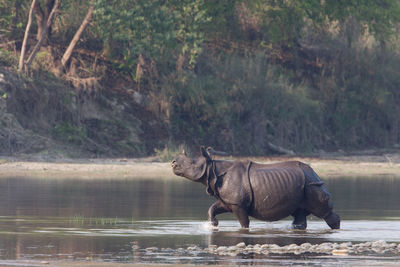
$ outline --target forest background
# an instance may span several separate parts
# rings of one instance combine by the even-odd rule
[[[86,0],[0,0],[0,155],[38,154],[42,157],[135,157],[156,154],[167,156],[183,146],[192,150],[203,144],[237,155],[268,155],[272,153],[306,154],[367,149],[398,149],[400,142],[400,43],[398,39],[400,22],[400,0],[253,0],[249,1],[167,0]]]

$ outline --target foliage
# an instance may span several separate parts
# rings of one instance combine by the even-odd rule
[[[304,33],[305,27],[311,24],[316,29],[325,29],[335,27],[340,31],[344,29],[343,26],[349,18],[354,18],[363,30],[373,35],[377,40],[386,40],[395,34],[397,24],[400,20],[400,2],[397,0],[385,0],[381,1],[367,0],[360,1],[356,0],[339,1],[335,0],[328,0],[324,1],[316,0],[294,0],[290,1],[272,0],[257,0],[250,1],[249,5],[258,17],[263,27],[262,31],[268,33],[267,37],[273,42],[277,42],[287,45],[291,45],[294,41],[298,41]]]
[[[49,53],[46,51],[41,51],[37,53],[35,58],[32,63],[31,70],[33,71],[40,72],[47,69],[51,63],[47,60],[49,57]]]
[[[354,17],[363,27],[367,31],[374,35],[379,40],[384,40],[386,39],[395,33],[396,26],[400,19],[400,2],[396,0],[384,0],[378,1],[370,0],[354,1],[356,0],[346,1],[335,1],[331,0],[322,5],[323,12],[320,12],[319,18],[325,15],[332,21],[338,21],[342,23],[349,17]]]
[[[234,55],[223,60],[219,59],[215,61],[210,60],[208,64],[212,65],[220,75],[208,75],[193,77],[184,84],[170,84],[169,96],[171,100],[173,113],[172,128],[173,136],[178,140],[193,144],[205,144],[214,146],[227,151],[238,152],[250,154],[261,154],[269,150],[267,143],[273,140],[286,144],[289,140],[292,146],[304,145],[320,133],[315,130],[318,122],[319,106],[308,98],[307,88],[293,86],[283,77],[278,69],[267,63],[266,57],[260,54],[250,58],[244,58]]]
[[[16,29],[21,29],[24,23],[22,20],[23,16],[21,14],[25,7],[25,1],[21,0],[0,0],[0,35],[4,34],[9,35],[13,34]],[[11,38],[15,38],[17,36],[11,36]]]
[[[53,134],[55,138],[73,144],[77,145],[81,145],[84,144],[87,139],[87,135],[85,129],[81,127],[75,126],[69,123],[61,123],[63,124],[58,124],[54,127]]]
[[[399,119],[395,116],[400,110],[397,102],[400,96],[396,85],[400,78],[397,71],[392,71],[400,67],[400,59],[391,52],[387,51],[383,52],[376,49],[370,50],[366,49],[348,48],[342,50],[339,56],[340,68],[336,67],[333,71],[321,80],[319,90],[323,90],[319,95],[321,103],[324,103],[325,123],[325,130],[335,142],[333,145],[344,147],[350,146],[360,148],[367,144],[371,146],[386,146],[399,143]],[[329,55],[324,55],[326,61],[334,66],[339,63],[330,62]],[[335,49],[331,49],[332,54],[336,54]]]
[[[18,59],[13,54],[6,50],[0,48],[0,65],[7,66],[12,68],[16,68],[18,63]]]
[[[4,10],[10,10],[11,8],[11,1],[7,1],[4,0],[0,1],[0,10],[1,10],[0,14],[2,14],[0,17],[0,26],[1,24],[3,29],[8,27],[10,25],[13,14],[12,12],[7,12]]]
[[[62,5],[61,7],[63,11],[56,19],[52,28],[53,34],[57,35],[57,42],[62,43],[68,44],[71,40],[79,27],[88,10],[90,1],[74,0],[70,0],[68,1],[62,1]],[[98,36],[92,31],[86,31],[81,40],[80,41],[81,45],[88,47],[91,49],[95,50],[99,49],[99,45],[96,45]]]
[[[254,0],[248,1],[174,0],[170,1],[156,0],[95,0],[95,13],[89,29],[80,40],[80,47],[85,49],[75,55],[77,72],[89,75],[108,75],[98,80],[106,83],[105,90],[99,93],[105,95],[107,91],[120,92],[133,108],[139,115],[141,108],[153,114],[156,120],[165,126],[167,147],[154,152],[165,159],[175,152],[176,144],[187,144],[189,148],[201,145],[212,145],[222,150],[250,154],[264,154],[271,149],[270,143],[298,151],[313,151],[318,149],[359,148],[366,146],[389,146],[400,143],[400,119],[396,116],[399,112],[400,95],[397,88],[400,78],[400,58],[397,40],[400,18],[400,0],[340,0]],[[136,131],[140,122],[129,125],[117,116],[112,118],[81,119],[77,122],[59,122],[52,132],[57,139],[78,144],[86,142],[88,138],[104,145],[112,143],[121,154],[136,146],[136,153],[143,153],[144,147],[150,152],[161,144],[146,139],[146,132]],[[12,49],[0,51],[0,64],[7,66],[16,65],[13,49],[18,50],[22,38],[30,1],[24,0],[0,0],[0,42],[17,39]],[[48,45],[60,50],[67,45],[84,17],[90,1],[69,0],[62,2],[61,11],[53,27]],[[57,55],[41,51],[35,63],[38,70],[46,68]],[[138,101],[130,99],[133,91],[137,97]],[[89,68],[102,71],[87,72]],[[154,142],[151,146],[140,142]],[[75,126],[86,124],[85,128]]]
[[[115,150],[128,155],[132,153],[140,154],[143,149],[143,147],[140,143],[137,136],[140,131],[138,125],[128,125],[125,121],[115,118],[111,120],[103,118],[104,119],[96,119],[86,119],[84,122],[86,126],[86,131],[87,137],[96,142],[97,144],[106,146],[112,144]],[[133,124],[138,120],[129,120]]]
[[[160,0],[150,1],[143,0],[129,1],[113,1],[97,0],[95,15],[99,26],[98,30],[105,42],[105,46],[110,49],[109,56],[114,60],[118,60],[120,69],[127,71],[134,79],[136,76],[136,69],[137,59],[140,54],[146,54],[153,58],[163,58],[168,61],[179,54],[188,55],[190,65],[194,64],[197,56],[201,51],[201,45],[204,39],[204,31],[202,31],[202,27],[211,21],[204,9],[204,1],[200,0],[194,1],[164,1]]]

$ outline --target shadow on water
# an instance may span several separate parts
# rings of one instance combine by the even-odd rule
[[[379,177],[374,179],[368,178],[343,178],[326,180],[327,188],[331,192],[335,205],[335,210],[342,216],[342,230],[331,230],[321,219],[309,217],[308,229],[304,231],[290,230],[290,219],[267,223],[252,219],[249,230],[240,230],[240,226],[232,215],[219,216],[220,224],[218,230],[210,229],[205,221],[208,208],[214,200],[207,196],[204,189],[201,185],[184,180],[119,180],[37,179],[13,178],[0,180],[0,260],[6,261],[22,259],[49,260],[94,260],[124,262],[185,263],[216,263],[220,264],[230,262],[260,264],[266,263],[299,264],[316,263],[322,260],[327,264],[331,261],[337,264],[337,258],[332,258],[322,255],[259,255],[251,254],[232,257],[219,256],[204,252],[204,248],[214,245],[219,246],[231,246],[243,242],[247,244],[276,244],[280,246],[305,243],[318,244],[329,242],[351,242],[355,243],[379,240],[390,242],[400,242],[400,211],[397,206],[400,201],[400,179]],[[373,259],[369,259],[370,255],[342,257],[343,262],[366,260],[383,262],[387,260],[393,260],[394,255],[373,255]]]

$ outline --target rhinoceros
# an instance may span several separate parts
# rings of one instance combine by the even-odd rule
[[[292,161],[270,164],[262,164],[251,161],[240,161],[214,160],[204,147],[201,147],[201,157],[191,158],[184,153],[177,155],[172,162],[172,167],[174,174],[205,185],[207,194],[213,196],[218,200],[208,209],[208,219],[213,226],[218,226],[216,215],[228,212],[232,212],[238,220],[243,228],[249,228],[249,216],[264,221],[276,221],[291,215],[293,219],[292,225],[293,229],[307,229],[307,215],[312,214],[323,219],[333,229],[340,229],[340,217],[333,210],[333,204],[323,182],[310,166],[298,161]]]

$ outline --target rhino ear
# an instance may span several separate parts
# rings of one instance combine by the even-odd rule
[[[202,156],[206,158],[207,160],[211,160],[210,154],[208,152],[205,148],[204,146],[200,146],[202,147],[200,148]]]

